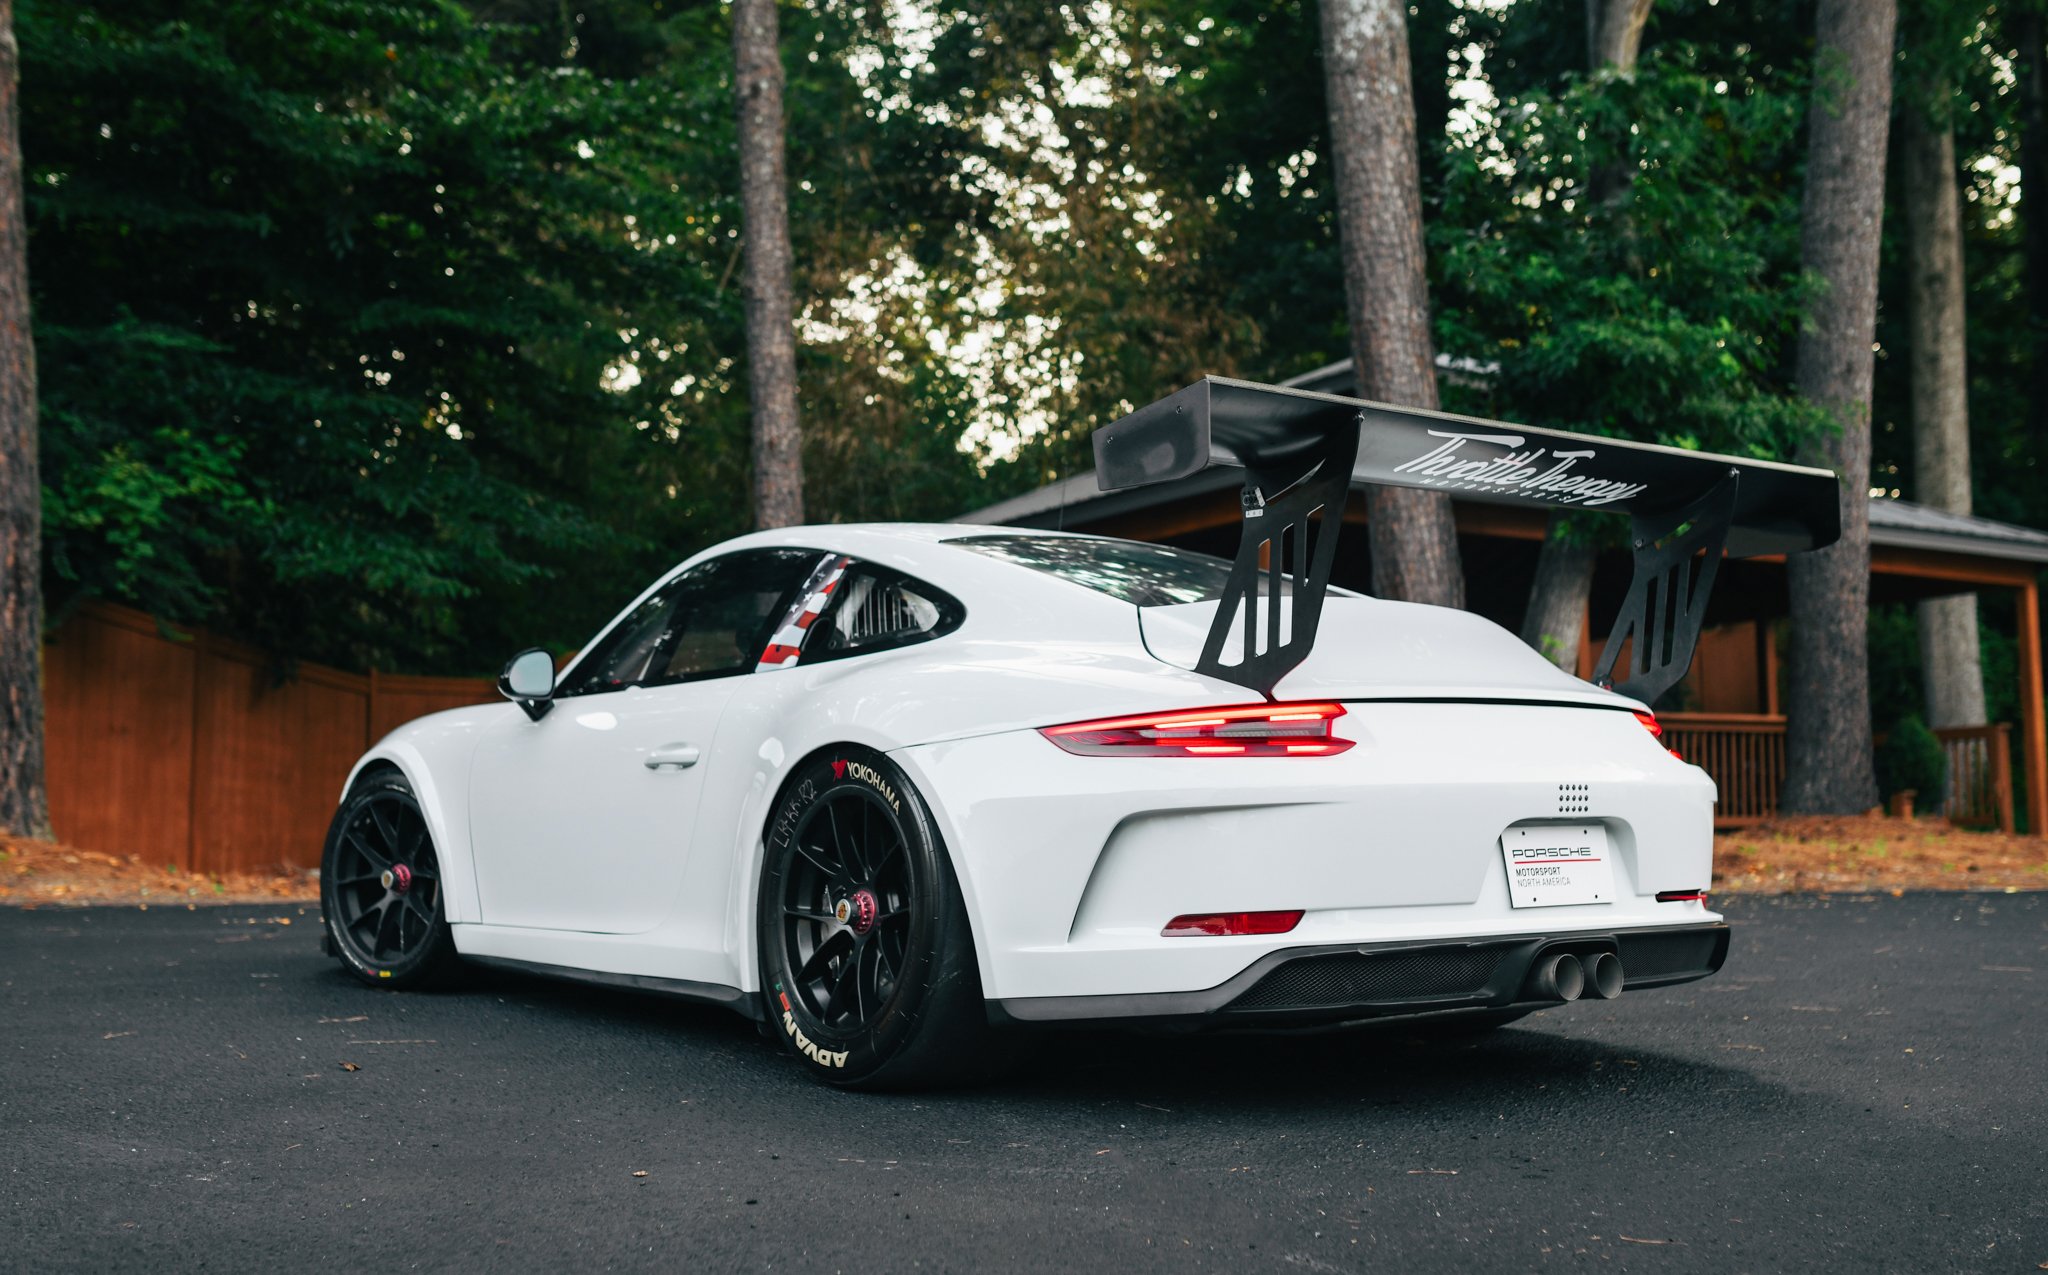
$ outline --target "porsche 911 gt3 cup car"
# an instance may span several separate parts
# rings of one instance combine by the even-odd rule
[[[1105,537],[966,525],[811,526],[756,533],[707,549],[657,580],[561,670],[539,649],[514,657],[500,682],[508,702],[413,721],[371,748],[351,774],[327,841],[321,885],[328,947],[361,979],[409,987],[459,959],[694,996],[754,1016],[827,1082],[894,1086],[958,1075],[1017,1024],[1302,1025],[1430,1013],[1493,1022],[1576,999],[1703,978],[1723,963],[1728,930],[1707,907],[1714,783],[1664,747],[1647,702],[1683,672],[1722,552],[1789,552],[1836,536],[1835,482],[1826,472],[1626,444],[1210,378],[1097,432],[1098,475],[1106,488],[1169,480],[1221,463],[1245,468],[1243,543],[1235,561]],[[1343,496],[1354,478],[1630,514],[1637,576],[1593,684],[1566,675],[1491,621],[1459,611],[1373,599],[1329,586]]]

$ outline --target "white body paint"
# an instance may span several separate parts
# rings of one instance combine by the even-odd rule
[[[891,567],[950,592],[967,611],[957,631],[920,645],[682,685],[562,699],[537,723],[511,703],[454,710],[404,725],[357,763],[396,765],[415,785],[440,855],[456,947],[469,955],[755,991],[755,890],[775,796],[794,766],[837,745],[859,744],[890,754],[931,808],[961,881],[986,997],[1000,999],[1196,991],[1222,983],[1270,951],[1311,945],[1490,937],[1595,927],[1606,931],[1718,920],[1699,903],[1656,903],[1656,892],[1705,888],[1711,871],[1712,780],[1666,752],[1630,713],[1642,706],[1563,674],[1504,630],[1468,613],[1332,595],[1311,657],[1279,684],[1275,698],[1344,701],[1335,732],[1357,746],[1333,757],[1076,757],[1046,741],[1037,728],[1087,719],[1254,702],[1251,691],[1189,670],[1214,604],[1141,609],[1059,578],[943,543],[1008,528],[900,525],[782,529],[730,541],[677,568],[744,547],[801,546]],[[1498,840],[1512,826],[1565,820],[1600,823],[1613,850],[1615,902],[1529,911],[1512,908]],[[1307,913],[1293,933],[1263,937],[1161,938],[1160,927],[1181,913],[1298,908]],[[649,750],[694,743],[703,757],[688,768],[648,769]]]

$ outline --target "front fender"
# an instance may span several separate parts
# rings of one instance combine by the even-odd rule
[[[513,704],[494,704],[454,710],[425,717],[400,727],[368,750],[352,768],[340,794],[343,801],[365,770],[384,765],[403,773],[421,805],[441,868],[447,921],[455,925],[476,922],[481,916],[469,823],[468,794],[471,765],[482,730],[505,713],[519,711]]]

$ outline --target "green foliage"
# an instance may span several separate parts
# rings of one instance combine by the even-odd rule
[[[1880,730],[1892,719],[1907,715],[1925,716],[1926,709],[1921,675],[1916,608],[1903,603],[1871,607],[1867,629],[1868,637],[1870,697]]]
[[[1788,393],[1784,369],[1806,297],[1798,280],[1796,145],[1804,94],[1782,75],[1766,85],[1738,58],[1674,45],[1647,53],[1633,78],[1564,76],[1559,87],[1500,104],[1498,125],[1452,150],[1442,217],[1433,231],[1440,347],[1499,369],[1492,377],[1452,379],[1445,397],[1473,411],[1557,427],[1760,457],[1789,456],[1821,419]]]
[[[485,667],[514,639],[487,618],[505,611],[525,630],[571,642],[628,583],[627,559],[687,526],[701,535],[743,527],[744,420],[722,396],[604,388],[633,333],[658,330],[665,348],[734,351],[737,300],[719,290],[731,201],[701,170],[727,142],[727,105],[715,75],[672,75],[667,59],[716,41],[718,14],[708,9],[655,27],[654,74],[613,79],[553,56],[531,27],[483,25],[452,3],[124,3],[23,5],[24,133],[45,413],[53,591],[122,596],[172,619],[214,619],[293,654],[342,662]],[[549,615],[508,604],[546,582]],[[679,510],[666,488],[685,472],[695,499]],[[675,229],[675,244],[633,231],[646,223]]]
[[[1897,78],[1898,110],[1918,109],[1954,124],[1961,187],[1965,256],[1970,429],[1975,513],[2037,527],[2048,526],[2048,436],[2040,427],[2048,408],[2040,392],[2048,380],[2035,366],[2048,346],[2042,317],[2048,314],[2048,294],[2029,296],[2026,205],[2021,201],[2021,147],[2027,128],[2020,70],[2026,15],[2040,6],[1989,5],[1971,0],[1925,0],[1900,9],[1901,57]],[[1886,221],[1873,419],[1873,484],[1915,499],[1905,285],[1904,220],[1896,214],[1898,192],[1894,189]],[[1987,666],[1987,693],[1999,693]]]
[[[1939,740],[1919,715],[1909,713],[1899,718],[1889,730],[1877,758],[1881,789],[1888,795],[1908,791],[1917,792],[1921,809],[1938,809],[1946,778],[1947,765],[1945,754]]]
[[[747,412],[727,19],[711,0],[24,0],[19,10],[31,268],[43,398],[49,588],[57,603],[98,593],[235,632],[297,657],[419,671],[485,672],[530,641],[573,646],[655,571],[749,525]],[[979,0],[934,9],[803,0],[782,7],[809,510],[816,520],[948,517],[1085,465],[1091,427],[1208,371],[1279,379],[1348,355],[1314,5],[1297,0],[1127,0],[1104,9]],[[1635,77],[1586,77],[1582,6],[1519,4],[1502,11],[1420,0],[1409,21],[1440,348],[1500,370],[1446,383],[1448,405],[1535,423],[1759,455],[1787,455],[1817,424],[1786,390],[1801,307],[1797,236],[1809,7],[1803,0],[1658,0]],[[1972,387],[1981,513],[2048,525],[2024,383],[2033,352],[2020,230],[1997,174],[2018,158],[2009,12],[1946,1],[1907,18],[1907,63],[1940,42],[1968,173]],[[1880,471],[1911,493],[1901,360],[1879,360]],[[1493,125],[1450,135],[1452,75],[1482,64],[1500,97]]]

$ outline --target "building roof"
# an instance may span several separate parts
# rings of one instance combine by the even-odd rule
[[[2048,563],[2048,531],[1938,509],[1903,500],[1879,498],[1871,501],[1871,534],[1873,544],[1966,553],[2012,560]]]

